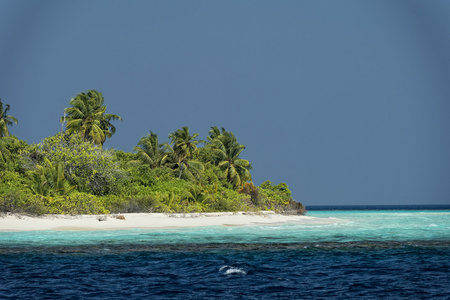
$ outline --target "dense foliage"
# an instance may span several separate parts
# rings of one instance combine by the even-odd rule
[[[105,139],[112,136],[116,129],[109,121],[121,119],[118,115],[105,114],[106,108],[102,94],[96,91],[89,91],[78,95],[69,102],[72,107],[65,110],[65,116],[60,119],[66,126],[65,131],[43,139],[40,143],[31,145],[9,134],[8,126],[18,123],[14,117],[6,115],[9,105],[4,109],[0,100],[1,115],[0,156],[0,212],[39,214],[94,214],[140,212],[208,212],[221,211],[274,210],[280,212],[300,214],[304,213],[304,206],[292,199],[290,190],[285,183],[275,184],[267,180],[257,188],[251,181],[251,163],[240,156],[246,147],[238,142],[234,134],[222,128],[212,127],[205,141],[198,140],[198,133],[191,133],[187,126],[168,134],[169,143],[160,143],[157,134],[151,131],[139,140],[134,148],[134,153],[102,148]]]
[[[107,137],[110,138],[114,134],[116,130],[115,126],[111,124],[111,120],[123,120],[120,116],[112,114],[106,114],[105,112],[107,107],[103,105],[104,99],[103,94],[94,90],[89,90],[88,92],[79,94],[72,98],[69,103],[71,107],[65,109],[61,122],[66,123],[66,132],[70,134],[77,133],[81,134],[82,138],[98,145],[103,145]]]

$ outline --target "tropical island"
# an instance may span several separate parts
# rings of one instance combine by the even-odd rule
[[[119,115],[106,113],[103,94],[93,89],[79,94],[71,99],[61,118],[61,132],[43,139],[40,143],[30,144],[10,134],[8,126],[17,125],[19,120],[8,114],[11,106],[0,102],[0,213],[12,213],[34,215],[54,214],[63,215],[137,213],[182,213],[247,212],[272,211],[278,213],[303,215],[305,210],[302,204],[294,200],[286,183],[275,184],[268,180],[256,187],[252,181],[250,161],[240,158],[245,146],[239,143],[233,133],[223,128],[212,127],[205,140],[200,140],[198,133],[191,133],[187,126],[168,134],[169,142],[160,143],[157,134],[151,131],[137,142],[132,152],[103,148],[103,143],[117,131],[112,121],[123,120]]]

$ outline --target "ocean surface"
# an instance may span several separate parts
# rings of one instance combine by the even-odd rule
[[[255,299],[450,299],[450,205],[445,206],[323,207],[307,207],[309,216],[325,218],[324,224],[284,224],[235,227],[213,227],[157,230],[63,231],[0,232],[0,299]]]

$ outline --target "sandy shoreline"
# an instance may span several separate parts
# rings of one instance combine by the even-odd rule
[[[210,226],[243,226],[263,224],[282,224],[286,223],[305,224],[322,224],[337,223],[345,221],[333,218],[321,218],[306,216],[277,214],[269,211],[269,212],[244,212],[230,213],[231,212],[209,213],[174,214],[152,213],[135,213],[116,215],[48,215],[37,217],[13,214],[7,214],[0,217],[0,231],[29,231],[52,230],[107,230],[130,229],[138,228],[141,229],[157,229]]]

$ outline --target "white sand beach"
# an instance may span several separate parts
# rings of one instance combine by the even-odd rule
[[[145,229],[156,229],[190,227],[213,226],[240,226],[264,224],[272,224],[274,225],[287,223],[304,224],[324,224],[345,222],[346,221],[334,218],[320,218],[308,216],[292,215],[283,215],[268,211],[264,212],[239,212],[233,213],[229,212],[209,213],[173,214],[153,213],[134,213],[115,215],[57,215],[31,216],[12,214],[6,214],[0,217],[0,231],[24,231],[47,230],[107,230],[130,229],[136,228]]]

